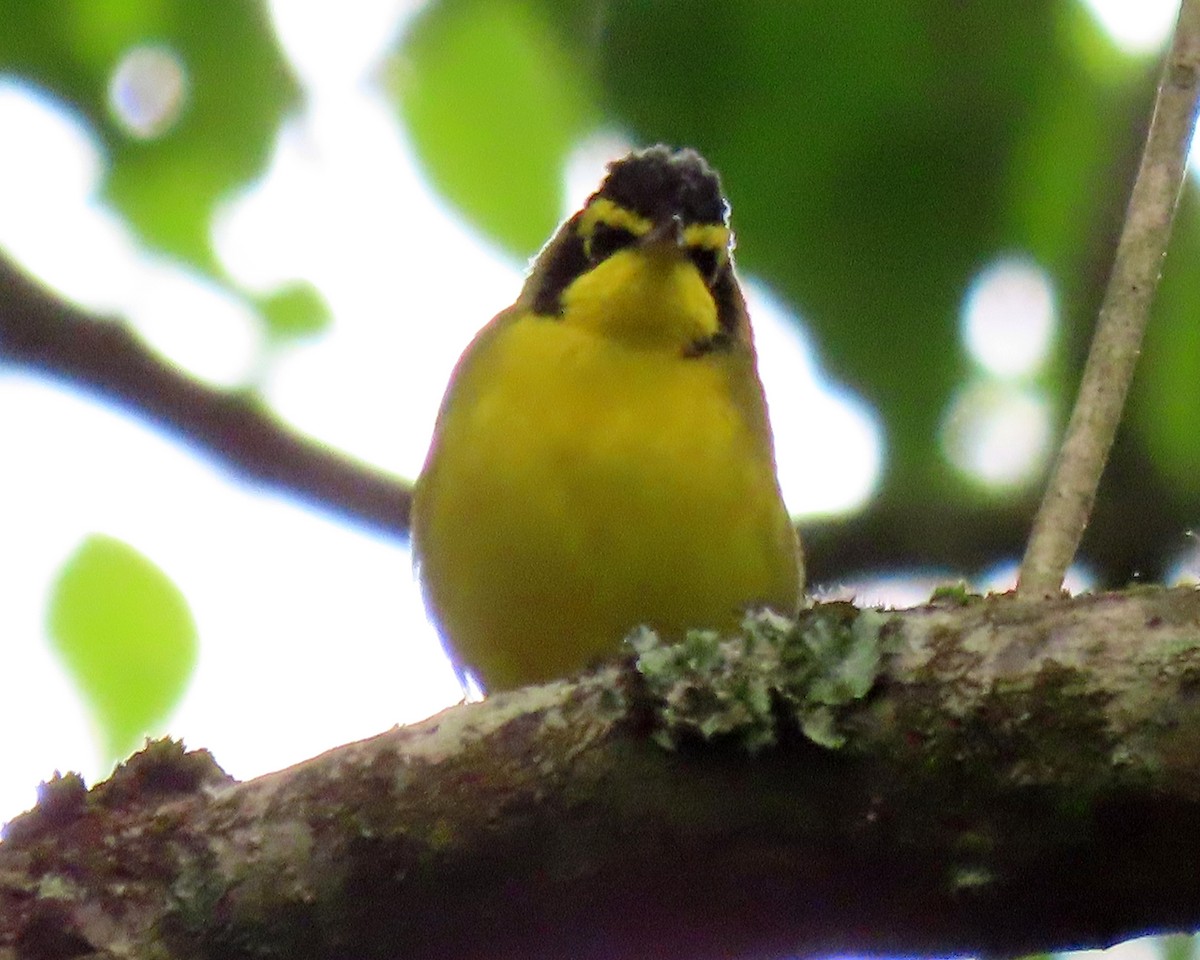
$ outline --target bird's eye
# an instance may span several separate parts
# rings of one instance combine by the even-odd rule
[[[705,282],[710,284],[715,281],[720,263],[718,252],[714,249],[706,247],[688,247],[688,255],[700,273]]]
[[[636,238],[632,232],[623,228],[611,226],[602,222],[596,224],[588,240],[587,247],[588,255],[592,261],[597,263],[605,259],[618,250],[631,245],[635,242]]]

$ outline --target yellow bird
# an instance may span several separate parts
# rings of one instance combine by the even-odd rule
[[[459,360],[442,403],[427,460],[415,487],[412,537],[426,602],[456,666],[491,692],[564,676],[618,653],[630,629],[645,623],[667,638],[681,638],[690,627],[734,628],[747,607],[767,606],[789,615],[799,606],[803,573],[797,536],[779,492],[771,433],[745,303],[733,269],[728,210],[718,176],[697,152],[654,146],[612,163],[600,188],[559,228],[537,258],[518,299],[482,329]]]

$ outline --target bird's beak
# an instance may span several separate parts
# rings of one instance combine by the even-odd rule
[[[640,238],[640,245],[644,247],[666,247],[681,248],[683,244],[683,221],[678,215],[673,215],[655,224],[653,228]]]

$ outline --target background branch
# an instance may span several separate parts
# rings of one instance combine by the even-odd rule
[[[1200,0],[1183,0],[1170,49],[1165,60],[1146,146],[1133,190],[1077,400],[1021,565],[1018,593],[1029,598],[1058,594],[1089,519],[1102,472],[1116,434],[1156,290],[1183,184],[1200,101]]]
[[[254,781],[234,785],[204,756],[159,743],[89,794],[71,777],[45,787],[39,808],[12,823],[0,852],[0,953],[48,957],[48,944],[71,944],[74,954],[117,949],[139,956],[470,957],[684,958],[813,956],[855,952],[936,955],[1021,952],[1107,944],[1142,933],[1200,927],[1200,834],[1194,829],[1200,803],[1200,592],[1146,590],[1030,605],[1005,598],[899,612],[882,632],[889,655],[871,693],[836,718],[849,743],[842,750],[818,750],[777,713],[779,744],[752,757],[730,739],[663,750],[651,737],[663,719],[628,665],[458,708]],[[828,604],[813,614],[853,621],[853,607]]]
[[[79,386],[167,430],[200,455],[221,465],[236,477],[306,501],[318,509],[400,539],[407,539],[411,489],[405,481],[332,450],[286,426],[249,395],[215,389],[190,377],[156,355],[119,321],[97,317],[53,294],[0,255],[0,361]],[[801,524],[811,582],[831,585],[866,574],[907,566],[932,566],[955,575],[972,575],[1019,551],[1033,503],[1016,499],[1003,509],[990,500],[974,512],[962,509],[948,525],[941,502],[884,496],[851,517],[809,519]],[[1161,577],[1163,560],[1187,545],[1180,537],[1195,517],[1160,484],[1156,473],[1146,465],[1123,476],[1110,474],[1091,523],[1089,555],[1103,583],[1122,584],[1135,576]]]
[[[316,507],[395,536],[407,537],[411,491],[399,478],[323,446],[282,423],[250,394],[213,389],[188,376],[156,355],[121,322],[91,315],[45,289],[8,259],[0,255],[0,360],[70,382],[159,426],[240,478],[294,496]]]

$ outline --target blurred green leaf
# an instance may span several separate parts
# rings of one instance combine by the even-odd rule
[[[175,584],[151,561],[124,542],[103,534],[88,537],[62,568],[53,589],[48,612],[48,627],[52,644],[83,695],[101,731],[108,760],[125,757],[143,737],[161,723],[181,698],[198,656],[196,628],[187,603]]]
[[[731,199],[740,265],[780,291],[814,331],[829,371],[873,403],[885,420],[889,459],[883,495],[897,505],[948,496],[947,508],[980,506],[986,496],[945,462],[936,440],[950,401],[974,371],[962,345],[960,305],[974,277],[995,258],[1029,256],[1050,275],[1063,325],[1058,350],[1035,379],[1060,415],[1068,406],[1125,203],[1152,96],[1156,62],[1120,54],[1077,0],[977,0],[971,3],[905,0],[853,15],[841,0],[771,0],[742,4],[692,4],[645,0],[598,6],[588,0],[444,0],[427,8],[393,63],[404,114],[434,184],[488,232],[515,248],[533,250],[553,224],[549,187],[561,177],[562,146],[527,161],[529,112],[554,108],[562,88],[641,142],[695,145],[719,168]],[[515,71],[529,78],[547,60],[530,36],[547,37],[559,88],[548,69],[533,93],[504,80]],[[1179,283],[1193,317],[1200,309],[1200,283]],[[1183,426],[1179,412],[1157,422],[1177,440]],[[1174,357],[1181,376],[1194,376],[1192,360]],[[530,221],[532,190],[546,212]],[[509,38],[485,50],[491,31]],[[526,66],[496,66],[498,57],[520,62]],[[1200,354],[1187,342],[1186,358]]]
[[[415,146],[430,178],[445,195],[469,213],[479,226],[508,249],[523,256],[536,251],[562,217],[564,160],[579,138],[594,125],[599,116],[590,76],[573,61],[566,45],[529,2],[521,0],[454,0],[432,5],[411,28],[389,64],[385,82],[397,101]]]
[[[333,320],[327,303],[317,289],[307,282],[297,282],[288,285],[268,295],[257,299],[256,304],[267,325],[270,337],[277,341],[313,336],[325,331]]]
[[[1145,347],[1130,398],[1134,426],[1144,438],[1153,466],[1187,504],[1200,494],[1200,303],[1197,295],[1196,266],[1200,261],[1200,202],[1193,182],[1185,191],[1176,221],[1172,243],[1165,262],[1162,283],[1146,337]],[[1181,538],[1176,547],[1185,546]]]
[[[1093,117],[1084,142],[1061,140],[1045,163],[1067,182],[1066,201],[1090,191],[1098,157],[1111,155],[1115,138],[1111,112],[1096,116],[1103,92],[1083,71],[1060,20],[1064,6],[1051,0],[992,0],[950,5],[932,0],[898,0],[870,16],[849,16],[839,0],[710,5],[700,17],[690,5],[640,0],[611,6],[603,29],[603,84],[618,115],[645,139],[697,145],[722,171],[733,207],[741,267],[764,277],[786,296],[816,333],[831,372],[867,396],[886,418],[890,481],[917,498],[954,488],[964,499],[973,495],[937,452],[936,438],[949,399],[969,372],[960,337],[960,304],[974,275],[995,257],[1036,246],[1044,265],[1070,273],[1081,266],[1079,229],[1038,236],[1012,210],[1028,207],[1034,181],[1014,181],[1011,162],[1028,144],[1031,132],[1064,115]]]
[[[937,438],[951,399],[977,372],[961,346],[960,303],[975,275],[997,257],[1028,257],[1047,270],[1063,321],[1049,362],[1018,385],[1042,389],[1060,418],[1068,408],[1117,236],[1151,103],[1156,57],[1122,55],[1079,0],[907,0],[861,9],[836,0],[679,3],[672,0],[431,0],[401,34],[383,73],[422,165],[443,194],[508,250],[524,255],[537,250],[560,218],[564,161],[582,135],[608,125],[641,141],[695,145],[720,169],[733,204],[740,266],[780,292],[812,330],[826,370],[872,403],[884,421],[888,459],[876,509],[894,518],[934,503],[947,517],[973,510],[1017,524],[1034,485],[989,496],[946,464]],[[207,232],[213,204],[259,172],[282,115],[298,95],[260,4],[220,0],[197,6],[152,0],[11,0],[0,35],[0,70],[14,71],[77,106],[109,150],[107,194],[145,238],[216,273]],[[1174,530],[1193,522],[1200,485],[1199,409],[1200,223],[1189,186],[1132,402],[1134,408],[1099,501],[1126,505],[1152,483]],[[186,79],[176,120],[139,137],[114,118],[108,95],[115,72],[133,49],[175,57]],[[317,299],[291,289],[259,301],[274,340],[315,333],[329,322]]]
[[[1196,955],[1196,938],[1194,934],[1177,934],[1159,937],[1158,944],[1163,960],[1192,960]]]
[[[68,0],[50,4],[35,0],[10,0],[4,6],[4,28],[0,32],[0,72],[16,73],[73,104],[86,118],[108,152],[109,165],[103,193],[147,242],[182,258],[212,274],[220,275],[209,240],[211,215],[218,200],[260,173],[285,110],[298,99],[298,89],[280,52],[264,5],[243,0],[210,0],[204,3],[168,3],[161,0]],[[175,120],[139,136],[113,110],[111,98],[118,69],[139,63],[128,56],[136,51],[153,65],[177,65],[182,83]],[[169,94],[170,80],[143,68],[141,89],[151,98]]]

